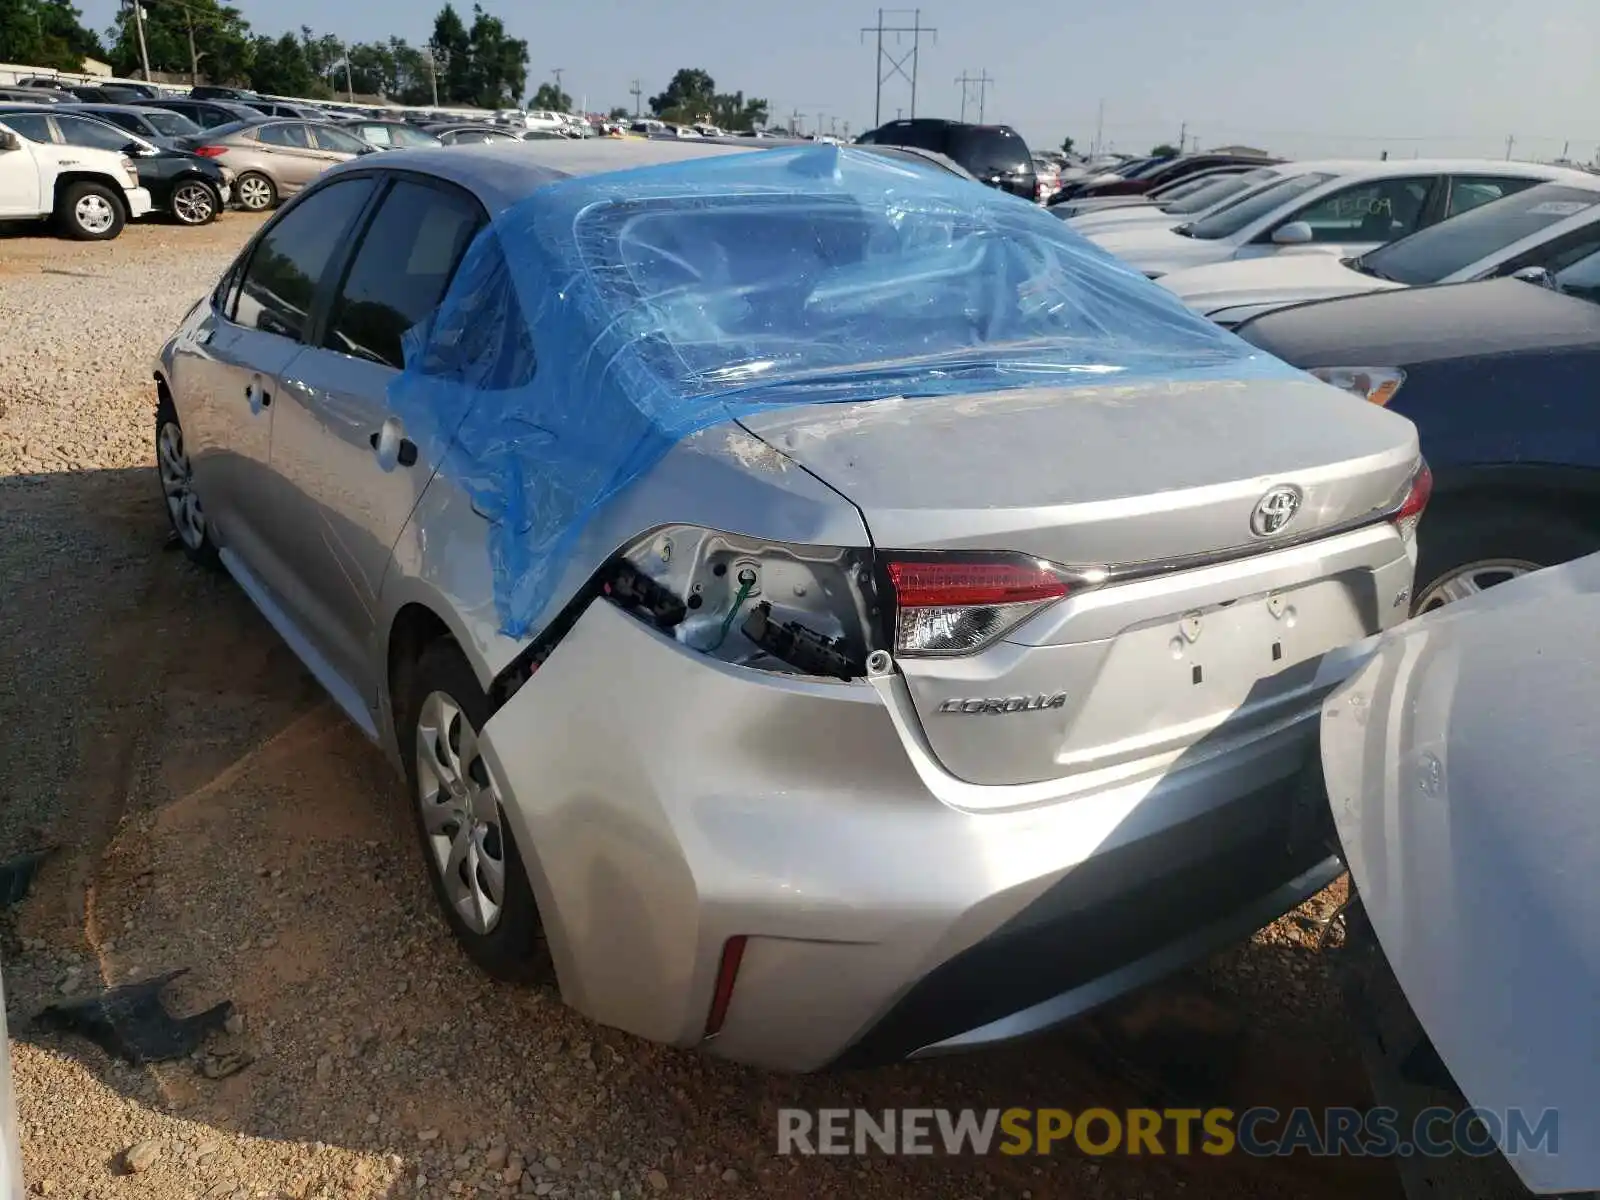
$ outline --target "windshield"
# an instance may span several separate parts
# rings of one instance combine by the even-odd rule
[[[1352,264],[1359,269],[1384,279],[1413,286],[1435,283],[1520,240],[1600,203],[1600,191],[1548,182],[1483,205],[1366,254]]]
[[[1145,160],[1133,169],[1126,169],[1120,172],[1126,179],[1139,179],[1147,177],[1168,165],[1172,160],[1168,158],[1153,158]]]
[[[1252,173],[1226,176],[1206,180],[1202,186],[1186,194],[1182,198],[1162,205],[1163,211],[1176,215],[1184,215],[1202,213],[1226,200],[1238,196],[1259,185],[1263,181],[1251,179]],[[1275,177],[1269,173],[1268,179]]]
[[[1332,174],[1308,173],[1270,184],[1177,231],[1194,238],[1213,240],[1228,237],[1334,178]]]
[[[201,127],[181,113],[153,108],[141,109],[142,116],[161,136],[174,137],[186,136],[201,133]]]
[[[1013,131],[1002,127],[955,127],[949,132],[948,155],[975,174],[981,176],[997,174],[1025,173],[1033,170],[1032,157],[1023,139]]]

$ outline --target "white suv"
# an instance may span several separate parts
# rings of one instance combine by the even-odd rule
[[[153,206],[149,192],[139,185],[136,165],[129,157],[116,151],[32,140],[10,127],[0,112],[0,221],[53,217],[65,236],[82,240],[107,240],[118,236],[127,220],[147,215]]]

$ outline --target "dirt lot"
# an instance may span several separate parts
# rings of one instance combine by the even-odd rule
[[[1045,1160],[781,1159],[774,1156],[777,1107],[938,1106],[1365,1103],[1365,1087],[1327,977],[1327,961],[1292,917],[1263,932],[1250,945],[1097,1018],[1019,1049],[841,1077],[781,1078],[642,1043],[576,1018],[552,994],[490,985],[466,963],[435,916],[397,785],[377,752],[337,713],[237,589],[165,549],[167,528],[152,467],[149,362],[166,332],[215,278],[256,221],[233,214],[207,231],[141,225],[110,245],[77,245],[30,233],[0,239],[0,729],[0,858],[47,843],[59,846],[25,901],[0,922],[26,1170],[35,1192],[76,1197],[541,1196],[1151,1198],[1397,1195],[1387,1167],[1350,1161],[1053,1157]],[[28,1019],[52,1000],[178,968],[190,971],[171,991],[184,1010],[231,998],[241,1018],[199,1061],[142,1069],[120,1067],[83,1040],[33,1030]],[[125,1175],[122,1155],[140,1141],[156,1156],[141,1172]]]

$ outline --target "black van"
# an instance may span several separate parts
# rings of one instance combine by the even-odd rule
[[[1011,127],[1003,125],[979,125],[935,118],[913,118],[888,122],[856,139],[857,143],[908,146],[937,152],[956,162],[982,182],[1032,201],[1038,200],[1038,181],[1031,153],[1023,138]]]

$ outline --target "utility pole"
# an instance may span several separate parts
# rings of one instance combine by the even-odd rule
[[[150,82],[151,74],[144,25],[144,11],[139,0],[129,0],[134,18],[144,80]]]
[[[861,28],[861,38],[864,43],[866,33],[874,33],[876,37],[874,126],[881,124],[881,96],[883,84],[897,74],[909,83],[911,116],[915,118],[915,112],[920,41],[922,34],[930,34],[937,42],[937,28],[921,25],[919,9],[887,9],[879,8],[876,26]],[[911,47],[906,53],[897,57],[884,48],[884,34],[895,34],[897,47],[902,43],[903,35],[911,34]],[[884,25],[886,14],[902,20],[905,12],[913,13],[913,23],[909,28],[903,25]],[[907,62],[911,65],[909,73],[905,70]]]
[[[439,67],[443,66],[448,70],[448,51],[440,48],[434,43],[430,42],[428,48],[428,56],[433,105],[436,109],[439,105],[438,78]]]
[[[1506,152],[1505,157],[1508,162],[1510,160],[1512,151],[1515,141],[1514,135],[1508,135],[1506,142]]]
[[[557,67],[550,69],[553,77],[558,98],[562,94],[561,83],[562,75],[566,72],[564,68]]]
[[[191,85],[198,85],[198,55],[195,41],[192,9],[186,3],[183,7],[186,23],[188,46],[191,59]]]
[[[1105,104],[1103,98],[1099,102],[1097,112],[1097,121],[1092,154],[1097,157],[1101,152],[1103,125],[1103,120]]]
[[[632,83],[630,90],[630,94],[634,97],[636,104],[636,120],[642,116],[642,101],[641,103],[642,90],[641,81],[636,78]]]
[[[353,84],[350,58],[348,47],[345,47],[344,63],[347,95],[347,100],[353,103],[354,99]]]
[[[1177,145],[1180,154],[1184,152],[1187,144],[1187,121],[1182,121],[1180,128],[1180,133]]]
[[[794,109],[791,114],[790,127],[791,133],[800,137],[804,118],[807,114],[801,113],[798,109]]]
[[[961,121],[965,122],[969,86],[977,84],[978,92],[979,123],[983,123],[986,100],[986,91],[996,81],[988,75],[985,67],[978,76],[974,77],[965,71],[956,81],[962,89]]]

